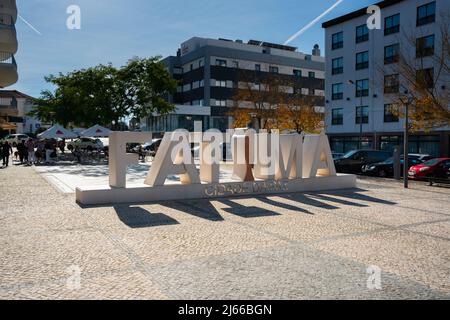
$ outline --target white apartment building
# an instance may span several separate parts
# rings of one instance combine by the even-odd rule
[[[12,133],[34,133],[41,128],[41,122],[36,118],[29,116],[29,112],[32,111],[34,104],[33,102],[34,98],[15,90],[0,90],[0,136]]]
[[[399,50],[416,54],[417,45],[407,39],[411,37],[424,45],[429,53],[442,50],[439,28],[443,25],[443,14],[450,14],[450,0],[392,0],[376,3],[381,9],[381,29],[368,30],[367,21],[370,16],[365,8],[334,19],[324,23],[326,42],[325,52],[326,60],[325,102],[326,110],[326,129],[334,152],[346,152],[360,147],[387,150],[392,150],[394,146],[403,144],[404,120],[396,117],[391,113],[392,93],[401,90],[403,78],[395,67],[398,57]],[[410,138],[410,153],[426,153],[436,156],[449,156],[450,128],[444,128],[430,132],[413,133]],[[446,74],[440,78],[437,88],[447,92],[450,88],[450,75]],[[424,57],[423,69],[433,70],[436,66],[431,57]]]

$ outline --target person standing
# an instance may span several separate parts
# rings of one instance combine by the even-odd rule
[[[52,144],[50,140],[45,140],[45,146],[44,144],[45,154],[45,163],[47,163],[47,164],[51,162],[51,155],[53,151],[52,146]]]
[[[33,165],[35,162],[35,144],[33,140],[31,139],[30,138],[27,145],[28,155],[28,163],[29,165]]]
[[[20,163],[22,164],[24,163],[26,150],[25,140],[22,140],[17,146],[17,150],[19,154]]]
[[[13,150],[11,146],[8,142],[9,141],[5,141],[2,146],[1,148],[1,152],[3,164],[3,166],[8,167],[9,163],[9,158],[12,153],[13,155]]]

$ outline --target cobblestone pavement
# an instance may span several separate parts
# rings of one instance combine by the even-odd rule
[[[74,194],[61,194],[31,168],[12,167],[0,170],[0,299],[295,299],[448,299],[450,295],[450,189],[413,184],[412,189],[405,191],[398,182],[368,179],[359,180],[359,189],[329,192],[204,201],[176,201],[153,204],[82,208],[75,203]],[[381,271],[380,284],[376,274],[368,274],[368,269]]]

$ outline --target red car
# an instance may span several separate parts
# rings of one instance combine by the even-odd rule
[[[431,177],[442,178],[446,178],[448,173],[450,169],[450,158],[436,158],[438,159],[433,159],[426,162],[422,164],[416,165],[410,168],[409,173],[409,179],[425,179]]]

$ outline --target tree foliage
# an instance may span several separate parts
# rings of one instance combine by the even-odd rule
[[[410,105],[408,114],[410,121],[411,129],[418,131],[422,129],[426,131],[450,125],[450,13],[444,13],[438,19],[437,23],[438,27],[434,39],[434,49],[422,46],[424,42],[419,39],[429,34],[408,34],[404,32],[400,36],[406,40],[399,53],[399,61],[388,70],[383,68],[383,75],[396,73],[400,75],[399,79],[400,83],[398,93],[392,94],[393,106],[390,111],[403,119],[405,115],[405,104]]]
[[[36,105],[31,114],[43,121],[59,123],[65,126],[69,124],[86,127],[98,124],[114,127],[124,118],[133,116],[139,118],[147,116],[155,112],[162,114],[172,111],[174,106],[166,101],[166,97],[176,91],[177,81],[172,78],[157,56],[149,59],[134,58],[121,68],[116,68],[111,65],[101,65],[64,74],[61,73],[57,76],[52,75],[45,77],[46,81],[57,87],[54,91],[46,90],[41,93],[41,97],[36,100]]]
[[[254,119],[257,123],[258,128],[269,130],[274,129],[313,133],[319,131],[323,123],[324,115],[316,106],[320,104],[320,98],[302,94],[295,79],[272,74],[257,74],[247,72],[240,74],[238,85],[234,99],[235,107],[230,114],[234,119],[234,127],[244,127]]]

